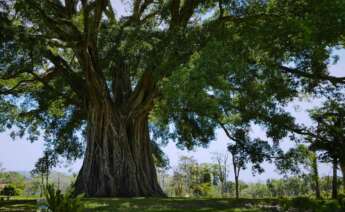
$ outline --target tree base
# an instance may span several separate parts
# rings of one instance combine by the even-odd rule
[[[87,146],[83,165],[80,171],[75,184],[75,190],[76,194],[84,193],[86,197],[166,197],[159,185],[155,168],[150,144],[147,117],[132,119],[115,123],[113,120],[118,120],[104,110],[94,110],[89,119],[89,123],[87,131]]]

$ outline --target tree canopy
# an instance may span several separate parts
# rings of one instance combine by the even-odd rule
[[[33,141],[42,136],[54,150],[70,159],[81,157],[85,149],[85,161],[76,185],[90,195],[148,195],[152,193],[161,193],[158,184],[150,180],[155,177],[153,162],[151,154],[162,152],[152,150],[156,143],[150,141],[148,129],[155,140],[173,138],[180,147],[192,148],[197,145],[205,145],[214,138],[215,129],[239,117],[242,122],[255,121],[267,125],[268,135],[278,139],[287,133],[276,127],[283,123],[292,123],[292,119],[280,108],[302,91],[312,91],[319,83],[329,82],[336,86],[344,85],[345,78],[328,75],[327,64],[331,63],[330,55],[333,48],[343,44],[345,29],[345,2],[341,0],[328,1],[298,0],[256,0],[183,1],[179,0],[136,0],[126,1],[130,12],[124,15],[117,14],[109,0],[10,0],[0,2],[1,43],[0,54],[0,125],[2,130],[13,128],[13,137],[26,135]],[[125,173],[116,174],[106,170],[117,170],[120,163]],[[128,178],[128,190],[117,189],[126,184],[119,182]],[[136,180],[145,175],[148,182],[139,184]],[[107,155],[106,164],[99,160],[101,154]],[[110,186],[96,184],[104,181],[114,184]],[[140,164],[136,170],[133,164]],[[115,190],[106,190],[108,186]],[[108,180],[98,180],[104,177]]]
[[[263,86],[267,83],[273,88],[284,83],[295,85],[297,80],[288,80],[286,72],[313,79],[317,81],[328,78],[326,66],[330,51],[329,47],[339,45],[344,31],[344,3],[340,1],[321,1],[317,3],[305,0],[297,1],[221,1],[199,1],[194,2],[184,1],[131,1],[131,15],[118,18],[115,14],[109,1],[10,1],[2,2],[1,23],[2,28],[1,89],[2,97],[11,95],[11,98],[2,98],[3,116],[3,126],[10,127],[13,123],[23,131],[27,129],[33,139],[40,129],[44,129],[48,137],[52,136],[59,141],[60,151],[71,150],[79,146],[77,133],[84,125],[85,117],[85,104],[87,100],[84,69],[76,49],[83,44],[94,51],[91,60],[101,69],[99,73],[102,83],[115,103],[118,97],[115,80],[122,78],[113,73],[120,66],[126,66],[126,74],[130,75],[131,87],[139,91],[143,80],[146,74],[154,75],[155,81],[161,83],[155,88],[166,87],[167,91],[159,95],[161,100],[159,105],[169,106],[168,116],[170,121],[174,122],[181,142],[195,141],[206,142],[200,134],[207,134],[214,128],[204,117],[197,118],[193,115],[198,108],[213,110],[209,106],[213,101],[210,94],[217,91],[229,96],[233,90],[250,88],[252,93],[257,91],[251,84],[251,79],[264,79]],[[290,95],[279,89],[266,88],[262,93],[269,96],[269,91],[283,95]],[[200,108],[190,104],[183,107],[192,97]],[[342,82],[343,79],[332,78],[331,82]],[[282,66],[294,62],[294,68]],[[251,106],[244,99],[242,105]],[[175,92],[177,88],[181,88],[183,93]],[[189,119],[190,124],[181,124]],[[197,124],[204,132],[197,130]],[[185,107],[193,111],[184,111]],[[140,95],[134,91],[132,95]]]

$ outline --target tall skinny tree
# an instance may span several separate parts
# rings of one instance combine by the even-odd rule
[[[229,164],[228,161],[229,157],[227,153],[224,154],[215,152],[213,155],[213,159],[216,163],[217,175],[218,175],[221,186],[220,191],[221,189],[221,195],[223,198],[226,191],[226,187],[228,174],[228,168]]]
[[[260,164],[266,160],[270,161],[270,155],[273,155],[272,150],[270,145],[265,141],[258,139],[251,139],[248,134],[248,129],[236,129],[231,135],[227,132],[228,137],[235,142],[228,145],[228,150],[231,154],[232,158],[232,163],[234,172],[235,186],[235,196],[238,200],[240,194],[239,181],[240,171],[247,168],[248,163],[252,163],[252,171],[261,173],[264,171]]]

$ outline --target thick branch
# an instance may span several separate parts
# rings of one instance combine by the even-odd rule
[[[85,89],[83,81],[80,77],[75,74],[68,64],[64,59],[59,56],[53,54],[50,50],[48,50],[44,51],[45,55],[58,69],[60,71],[63,73],[62,76],[70,86],[77,95],[83,99],[84,97],[85,99]]]
[[[148,113],[152,108],[154,99],[158,93],[152,74],[148,71],[145,71],[139,83],[138,84],[130,97],[129,102],[129,106],[131,107],[131,111],[138,113],[138,112],[143,113]]]
[[[191,17],[193,16],[194,12],[194,11],[198,6],[200,2],[201,1],[184,1],[184,3],[181,7],[181,1],[179,0],[172,0],[170,9],[171,15],[170,30],[175,29],[181,27],[185,27],[188,23]]]
[[[27,80],[22,80],[17,83],[17,84],[12,87],[8,89],[0,89],[0,95],[5,95],[14,94],[16,93],[16,89],[23,85],[24,84],[31,83],[37,81],[34,79],[25,79]]]
[[[331,83],[335,85],[340,84],[345,84],[345,77],[337,77],[326,75],[313,75],[315,74],[305,72],[298,69],[286,67],[287,66],[280,66],[281,69],[285,72],[293,74],[298,76],[307,78],[311,79],[322,80],[330,81]]]

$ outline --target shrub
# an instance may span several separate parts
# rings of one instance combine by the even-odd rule
[[[345,194],[338,194],[338,195],[337,199],[342,210],[345,211]]]
[[[203,183],[199,184],[196,184],[191,186],[192,191],[194,196],[207,196],[209,195],[211,191],[211,187],[210,183]]]
[[[1,195],[10,196],[16,196],[20,194],[20,191],[17,189],[16,188],[14,185],[6,185],[0,193]]]
[[[45,196],[47,203],[48,208],[53,212],[78,212],[83,210],[83,206],[81,201],[82,195],[76,196],[78,197],[73,197],[72,192],[67,192],[63,195],[59,189],[55,189],[54,185],[47,185],[44,190]]]
[[[331,212],[340,212],[344,210],[341,210],[339,203],[337,200],[327,200],[329,201],[325,201],[323,205],[318,208],[320,209],[318,211]],[[320,210],[321,207],[323,209],[321,210]]]

